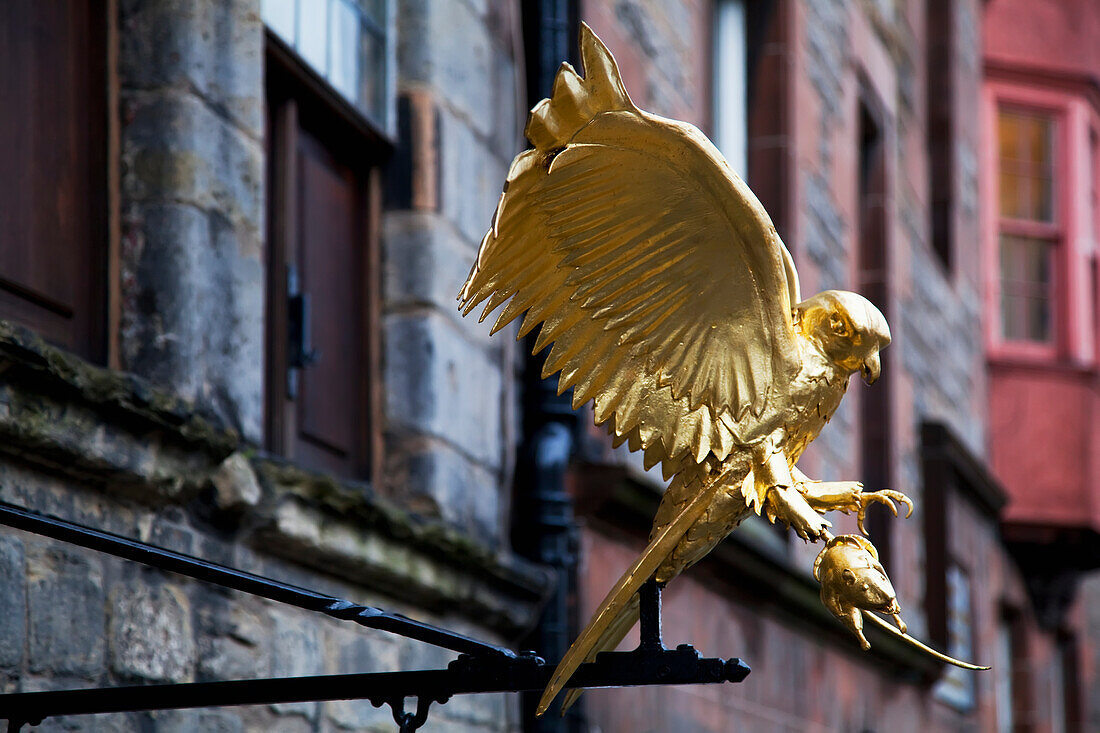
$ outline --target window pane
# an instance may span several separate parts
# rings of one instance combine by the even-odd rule
[[[367,19],[379,28],[384,28],[386,23],[385,0],[358,0],[358,5],[365,15]]]
[[[336,89],[349,100],[357,101],[358,95],[360,63],[359,47],[361,34],[360,20],[357,11],[343,0],[335,0],[332,9],[332,22],[330,31],[329,66],[330,71],[329,80]]]
[[[1050,118],[1035,114],[1001,110],[998,121],[999,175],[1001,215],[1005,217],[1048,222],[1053,221],[1053,122]]]
[[[1052,243],[1042,239],[1001,235],[1001,278],[1003,335],[1007,340],[1049,342],[1052,337],[1051,291],[1052,271]]]
[[[714,58],[714,69],[715,143],[735,171],[744,178],[747,174],[746,39],[745,35],[746,11],[744,0],[722,0],[717,6]]]
[[[1021,218],[1023,211],[1019,203],[1022,197],[1022,186],[1019,176],[1009,170],[1007,165],[1002,165],[1000,172],[1000,208],[1001,216],[1011,218]]]
[[[302,58],[323,75],[327,75],[328,70],[326,65],[327,27],[327,15],[326,8],[328,3],[323,0],[312,0],[307,7],[303,7],[298,17],[296,50]]]
[[[291,46],[295,44],[295,0],[263,0],[261,13],[265,24]]]
[[[1031,182],[1030,199],[1027,210],[1029,214],[1028,218],[1048,222],[1053,221],[1053,210],[1052,183],[1049,177],[1038,177]]]
[[[371,118],[380,123],[385,119],[386,107],[385,44],[384,39],[371,32],[364,32],[362,36],[362,62],[364,71],[359,98],[360,106]]]
[[[387,128],[388,88],[388,0],[262,0],[262,15],[267,26],[286,41],[312,69],[326,79],[336,91],[379,127]]]
[[[1018,116],[1003,112],[999,115],[998,126],[998,135],[1000,152],[999,157],[1001,161],[1012,160],[1016,158],[1016,145],[1019,138],[1019,133]]]
[[[1027,148],[1026,153],[1027,159],[1037,164],[1049,164],[1049,142],[1050,138],[1048,120],[1036,117],[1027,118],[1025,127]]]

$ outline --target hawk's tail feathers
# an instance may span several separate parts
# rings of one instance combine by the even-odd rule
[[[593,661],[600,652],[614,650],[638,621],[640,613],[639,606],[639,596],[635,593],[630,602],[605,630],[588,656],[584,659],[584,663]],[[564,715],[567,710],[574,705],[583,692],[584,688],[574,688],[567,691],[561,706],[561,714]]]
[[[638,590],[657,571],[692,525],[702,516],[711,503],[727,472],[717,476],[687,504],[683,511],[652,540],[635,562],[621,577],[605,598],[589,623],[558,664],[537,707],[536,714],[541,715],[548,709],[553,700],[564,687],[578,667],[593,654],[602,639],[610,638],[609,629],[625,612]]]

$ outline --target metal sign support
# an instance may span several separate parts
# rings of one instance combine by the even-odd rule
[[[446,669],[65,690],[0,695],[0,719],[9,720],[9,732],[52,716],[366,698],[375,706],[389,705],[401,732],[415,731],[425,723],[431,703],[443,704],[457,694],[513,692],[545,689],[555,667],[531,652],[521,653],[402,616],[252,574],[0,502],[0,523],[158,568],[431,644],[461,653]],[[601,652],[594,661],[580,666],[566,687],[580,688],[740,682],[749,674],[749,667],[739,659],[704,658],[690,644],[667,650],[660,639],[660,587],[651,581],[641,591],[642,644],[631,652]],[[405,701],[416,698],[416,712],[406,712]]]

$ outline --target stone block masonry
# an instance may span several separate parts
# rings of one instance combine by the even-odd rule
[[[262,443],[263,323],[265,272],[263,253],[263,32],[258,0],[180,3],[163,0],[123,0],[119,5],[119,48],[118,63],[121,134],[121,361],[124,368],[147,377],[189,399],[201,400],[254,443]]]
[[[346,485],[255,454],[235,435],[175,396],[160,392],[140,378],[94,367],[42,343],[27,331],[5,324],[0,330],[0,438],[0,499],[179,551],[398,612],[498,642],[510,640],[532,624],[548,579],[531,566],[456,529],[454,525],[410,514],[358,485]],[[11,692],[129,684],[245,679],[284,675],[382,671],[446,665],[450,654],[423,650],[424,645],[130,563],[27,533],[0,528],[0,688]],[[137,731],[160,730],[391,730],[389,713],[360,701],[50,719],[42,730]],[[464,701],[433,721],[477,731],[504,730],[511,706],[503,696],[493,701]],[[426,460],[455,454],[450,447]]]
[[[402,613],[496,642],[511,642],[533,626],[550,579],[506,550],[508,500],[517,434],[514,334],[488,339],[488,327],[459,317],[454,302],[496,205],[510,160],[522,146],[520,132],[526,105],[518,80],[519,4],[512,2],[393,0],[397,89],[423,124],[395,144],[397,167],[403,146],[417,146],[403,172],[416,194],[382,212],[382,379],[385,476],[381,486],[337,481],[263,454],[266,264],[265,37],[260,0],[117,0],[117,30],[120,318],[119,371],[100,370],[47,345],[22,329],[0,322],[0,499],[173,549]],[[411,642],[18,532],[0,529],[0,688],[16,691],[442,667],[454,656]],[[392,731],[390,712],[360,701],[48,719],[42,730],[165,731]],[[426,730],[500,731],[514,728],[517,700],[513,695],[461,699],[434,709]]]
[[[489,325],[458,317],[455,300],[495,209],[511,158],[521,149],[520,124],[526,104],[516,84],[516,39],[520,37],[518,7],[508,3],[489,4],[404,0],[398,4],[398,90],[404,98],[398,127],[411,133],[399,142],[398,157],[409,162],[410,170],[392,171],[390,205],[383,220],[383,336],[387,456],[383,491],[498,544],[505,535],[511,460],[518,438],[515,428],[514,330],[488,338]]]

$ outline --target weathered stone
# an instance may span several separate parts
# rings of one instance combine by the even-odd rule
[[[504,694],[480,694],[476,695],[458,695],[450,700],[446,709],[446,715],[451,719],[472,724],[489,726],[498,725],[506,719],[510,695]]]
[[[196,96],[187,93],[143,93],[127,96],[125,102],[129,116],[123,153],[127,165],[123,172],[123,192],[133,200],[152,201],[170,200],[191,203],[203,209],[215,209],[243,230],[256,234],[261,222],[263,207],[263,161],[261,144],[230,123]],[[258,245],[249,242],[242,249],[258,249]]]
[[[29,668],[31,672],[95,677],[103,671],[105,658],[105,640],[106,634],[105,597],[100,566],[76,551],[57,548],[28,552],[27,563],[29,614]]]
[[[433,314],[393,314],[384,319],[386,352],[385,367],[387,424],[394,430],[433,435],[446,440],[488,467],[499,468],[502,458],[502,380],[501,365],[488,359],[481,348],[465,339],[445,316]]]
[[[33,728],[36,733],[70,733],[74,731],[93,733],[140,733],[146,729],[141,723],[142,715],[135,713],[117,713],[116,714],[89,716],[63,716],[46,718],[41,725]]]
[[[196,654],[191,623],[189,602],[181,589],[171,586],[150,587],[144,578],[133,582],[114,586],[110,594],[111,609],[111,666],[116,673],[124,677],[155,681],[167,681],[176,682],[190,680],[194,671]]]
[[[238,713],[230,710],[167,710],[153,712],[148,715],[157,733],[189,733],[201,731],[203,733],[242,733],[244,727]]]
[[[383,217],[384,234],[383,289],[387,306],[391,309],[408,309],[429,306],[449,317],[459,330],[470,339],[484,344],[487,350],[498,351],[510,334],[504,332],[490,340],[487,336],[486,324],[477,322],[481,309],[463,319],[455,300],[467,276],[476,251],[472,242],[463,237],[443,217],[430,213],[401,211],[388,213]]]
[[[19,540],[13,537],[0,537],[0,667],[13,667],[21,664],[25,652],[27,603],[23,546]]]
[[[501,527],[501,498],[496,474],[475,463],[445,443],[419,439],[406,444],[395,444],[387,457],[385,475],[388,489],[395,494],[399,492],[413,502],[421,491],[440,518],[484,540],[488,544],[499,543]]]
[[[225,459],[211,478],[215,491],[215,501],[221,509],[241,509],[257,505],[262,496],[262,490],[247,458],[238,452]]]
[[[450,544],[452,555],[444,563],[422,553],[406,542],[392,540],[377,533],[365,532],[361,523],[338,521],[303,506],[298,501],[287,499],[276,509],[274,523],[262,536],[264,548],[279,555],[291,557],[298,563],[338,573],[350,581],[363,583],[395,598],[433,606],[450,606],[477,620],[482,627],[499,628],[511,634],[533,623],[540,592],[549,581],[544,576],[540,585],[529,575],[530,567],[518,572],[502,565],[487,573],[476,565],[467,573],[463,567],[463,554],[480,555],[479,564],[485,562],[486,547]],[[519,598],[501,592],[502,586],[523,595]]]
[[[172,203],[143,206],[131,219],[122,255],[129,285],[123,295],[130,306],[122,316],[123,355],[128,367],[159,384],[166,385],[188,399],[199,400],[248,439],[259,441],[262,410],[262,327],[264,270],[258,250],[242,256],[241,231],[229,225],[225,217],[207,213],[192,206]]]
[[[262,133],[262,98],[256,92],[262,90],[263,28],[256,0],[174,2],[167,0],[124,0],[120,5],[120,75],[125,85],[140,88],[170,87],[195,89],[213,105],[258,139]]]
[[[494,89],[491,83],[493,76],[493,40],[474,9],[462,2],[433,2],[429,0],[403,0],[398,17],[398,74],[402,81],[429,84],[441,93],[457,113],[470,120],[480,135],[487,136],[493,132],[494,93],[514,95],[514,89]]]
[[[340,628],[329,640],[330,673],[363,673],[386,672],[400,670],[397,647],[387,639],[374,634],[364,637],[362,630]],[[367,700],[347,700],[325,703],[325,716],[340,728],[354,730],[364,729],[374,731],[392,730],[394,723],[388,706],[375,707]]]
[[[440,111],[440,136],[439,145],[442,198],[442,212],[466,238],[471,245],[479,244],[490,224],[499,199],[507,172],[508,161],[517,150],[491,151],[475,134],[466,120],[445,109]],[[458,269],[463,276],[469,271],[467,267]]]
[[[121,353],[124,366],[191,399],[200,399],[254,443],[262,440],[264,264],[261,243],[263,224],[263,31],[258,0],[182,3],[166,0],[130,1],[120,6],[120,77],[123,234],[121,252],[122,312]]]
[[[277,610],[271,610],[272,625],[270,629],[271,647],[271,674],[276,677],[305,676],[324,674],[324,665],[322,639],[313,619],[304,612],[295,614]],[[279,703],[271,706],[278,715],[299,715],[314,721],[319,711],[319,703]]]

